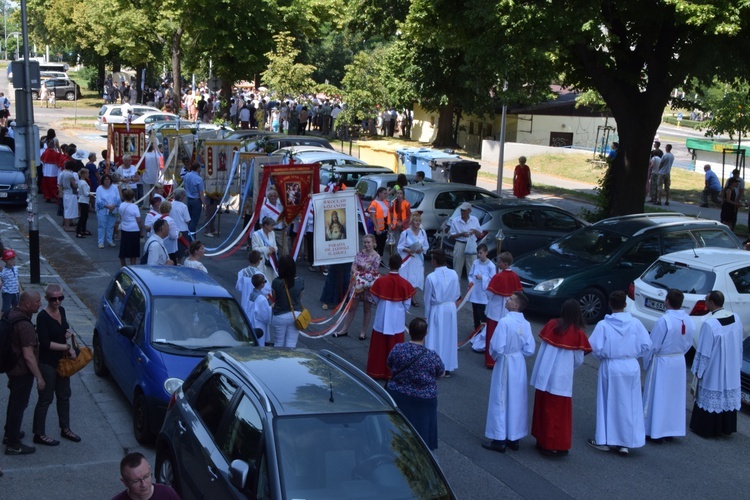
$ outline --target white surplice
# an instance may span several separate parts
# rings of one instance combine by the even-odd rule
[[[645,443],[645,435],[643,405],[641,390],[640,368],[637,358],[645,355],[651,348],[652,344],[648,332],[643,325],[628,312],[617,312],[606,316],[596,326],[589,340],[593,355],[601,360],[598,373],[597,394],[597,414],[595,440],[598,444],[633,448],[642,447]]]
[[[433,350],[439,355],[445,366],[446,371],[456,370],[458,366],[457,350],[458,346],[457,333],[457,314],[455,302],[460,296],[460,290],[458,277],[455,271],[444,266],[440,266],[426,278],[424,295],[425,313],[428,325],[428,332],[425,338],[425,347]]]
[[[528,435],[529,429],[527,400],[528,396],[526,363],[524,358],[533,355],[536,346],[529,323],[520,312],[508,312],[504,318],[499,322],[490,342],[490,354],[496,362],[492,374],[485,433],[487,438],[500,441],[509,440],[515,441]]]
[[[643,395],[645,432],[647,436],[656,439],[663,437],[686,436],[686,367],[684,355],[690,349],[695,330],[695,324],[685,311],[668,309],[663,316],[658,319],[651,332],[652,349],[643,356],[643,366],[647,371]]]
[[[274,250],[274,255],[278,256],[278,246],[275,232],[267,234],[261,229],[253,233],[251,240],[251,249],[260,251],[262,258],[261,263],[262,269],[267,279],[269,285],[277,275],[271,263],[272,258],[271,249],[272,247]]]
[[[259,329],[264,333],[258,340],[258,346],[265,346],[270,337],[270,325],[272,318],[272,309],[266,294],[260,293],[252,293],[247,303],[248,307],[245,311],[254,329]]]
[[[424,289],[424,254],[427,250],[429,246],[428,240],[424,230],[420,228],[418,236],[414,234],[410,228],[401,232],[397,247],[399,254],[404,261],[399,271],[399,275],[411,283],[415,288]],[[420,244],[424,252],[410,256],[407,250]]]
[[[405,323],[406,313],[409,309],[411,305],[411,298],[401,301],[381,300],[372,293],[372,298],[376,306],[376,310],[373,325],[373,330],[381,333],[384,335],[393,335],[405,332]]]
[[[573,380],[574,371],[584,362],[584,351],[579,349],[575,350],[556,347],[542,340],[535,362],[530,380],[530,385],[537,389],[554,395],[572,398]]]
[[[717,413],[740,410],[741,406],[741,383],[740,374],[743,352],[743,327],[738,315],[721,309],[712,312],[701,326],[696,353],[691,372],[699,378],[696,404],[706,412]],[[733,316],[734,322],[729,321]]]
[[[490,281],[497,271],[495,263],[488,259],[484,262],[478,259],[472,264],[469,280],[474,285],[468,302],[487,305],[489,301],[487,290]],[[470,340],[471,348],[476,352],[484,352],[486,343],[486,325]],[[501,305],[504,307],[504,300]],[[477,275],[481,276],[478,280]],[[487,312],[485,308],[485,317]]]

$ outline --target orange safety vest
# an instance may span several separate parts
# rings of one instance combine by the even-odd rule
[[[372,221],[373,225],[377,231],[384,231],[390,223],[390,215],[389,210],[383,210],[383,208],[378,200],[373,200],[370,205],[368,209],[368,214],[369,212],[372,220],[373,216],[374,211],[374,218]],[[388,203],[387,202],[383,202],[387,207]]]
[[[402,200],[400,210],[397,208],[395,200],[391,202],[390,215],[390,225],[391,229],[395,229],[400,226],[401,230],[408,225],[411,213],[410,208],[410,203],[406,200]]]

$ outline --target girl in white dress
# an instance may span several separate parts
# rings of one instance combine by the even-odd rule
[[[403,260],[402,265],[398,274],[408,281],[416,288],[424,290],[424,254],[427,250],[429,245],[426,233],[421,227],[421,214],[417,212],[413,212],[410,217],[409,228],[403,231],[400,236],[397,248]],[[419,305],[415,299],[416,295],[412,299],[412,306],[418,307]]]

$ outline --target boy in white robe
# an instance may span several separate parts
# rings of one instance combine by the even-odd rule
[[[525,358],[534,355],[535,343],[530,324],[524,317],[522,312],[528,304],[528,298],[521,292],[516,292],[509,297],[505,305],[508,312],[499,322],[489,345],[489,353],[496,362],[492,375],[486,424],[485,435],[491,441],[481,443],[484,448],[504,453],[507,445],[512,450],[519,450],[519,440],[528,435],[527,372]]]
[[[445,376],[450,377],[452,371],[458,368],[458,362],[457,351],[458,347],[457,332],[457,312],[455,303],[460,296],[460,291],[458,275],[455,271],[445,266],[446,258],[443,249],[436,249],[432,254],[432,261],[435,266],[435,271],[428,275],[425,281],[424,301],[425,305],[425,314],[429,327],[430,334],[425,339],[425,347],[434,351],[439,355],[445,366]]]
[[[695,331],[695,324],[685,311],[681,310],[684,296],[680,290],[670,289],[665,300],[666,313],[658,319],[651,332],[652,349],[643,356],[643,366],[647,371],[643,397],[645,430],[647,439],[656,442],[661,442],[663,437],[669,439],[673,437],[686,435],[685,415],[686,407],[686,367],[684,355],[690,349]]]
[[[622,454],[629,454],[629,448],[642,447],[645,443],[645,434],[643,404],[641,389],[640,368],[637,359],[650,351],[652,344],[647,331],[640,321],[624,310],[626,305],[626,294],[620,290],[610,293],[609,305],[613,311],[597,324],[589,339],[593,355],[601,360],[598,372],[597,395],[597,410],[595,438],[587,440],[589,445],[602,451],[608,451],[613,447]]]
[[[270,326],[272,315],[272,309],[268,299],[268,295],[262,291],[266,283],[266,278],[261,272],[252,276],[251,282],[254,288],[248,299],[246,313],[253,329],[260,330],[262,335],[257,332],[258,336],[258,346],[265,346],[269,338]]]

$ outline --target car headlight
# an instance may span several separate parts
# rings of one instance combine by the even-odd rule
[[[177,378],[167,378],[164,383],[164,388],[167,393],[171,395],[180,387],[184,380]]]
[[[533,288],[534,291],[544,292],[548,292],[556,290],[560,286],[564,279],[562,278],[556,278],[554,279],[548,280],[540,283]]]
[[[27,190],[28,188],[28,184],[24,184],[26,183],[22,184],[16,184],[11,186],[11,189],[16,190]]]

